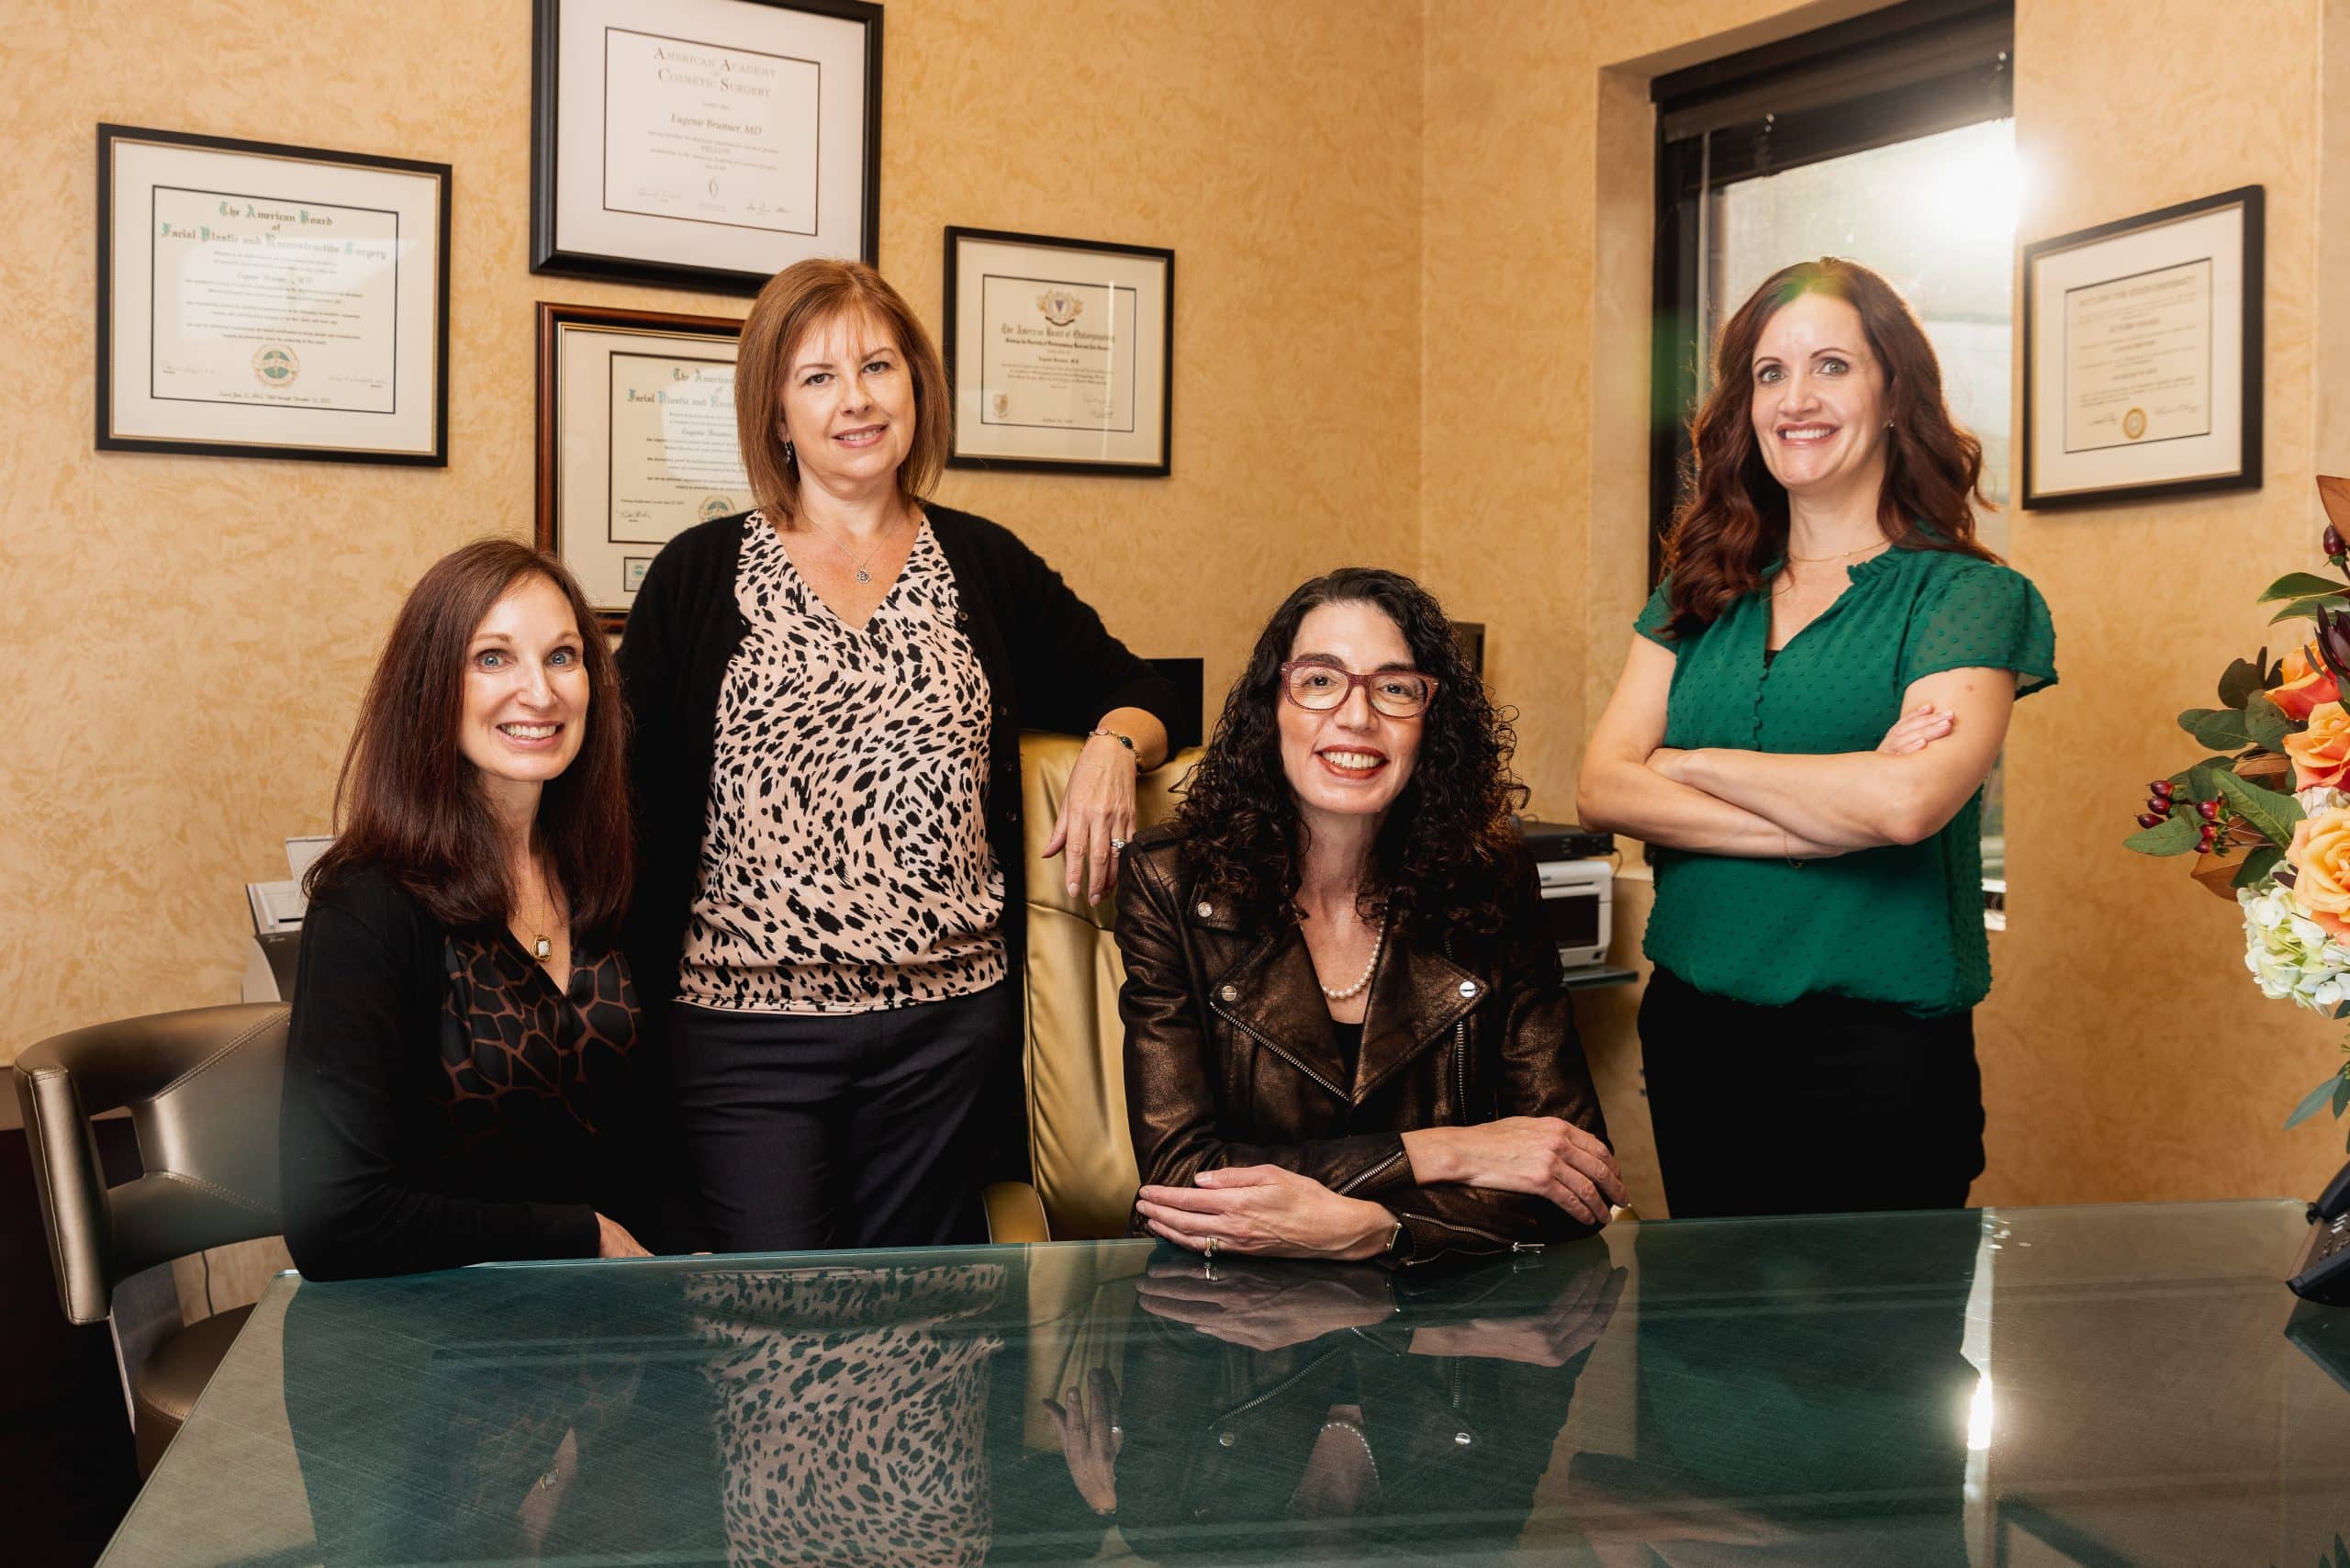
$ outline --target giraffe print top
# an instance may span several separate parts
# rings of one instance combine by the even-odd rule
[[[541,1145],[592,1140],[606,1130],[599,1121],[614,1107],[602,1089],[606,1079],[616,1077],[638,1040],[639,1009],[623,956],[616,949],[574,948],[570,987],[560,991],[543,967],[503,933],[450,932],[443,943],[443,963],[448,980],[442,1023],[440,1062],[446,1080],[442,1092],[451,1131],[466,1152],[489,1139],[522,1134]]]
[[[679,974],[678,1001],[719,1010],[803,1014],[857,1014],[978,993],[1005,978],[1004,877],[988,844],[981,798],[990,749],[990,685],[961,625],[956,579],[925,520],[901,576],[864,628],[849,628],[805,585],[776,532],[755,510],[745,519],[735,599],[748,628],[722,682],[699,879]]]

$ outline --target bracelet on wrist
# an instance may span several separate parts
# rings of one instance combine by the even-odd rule
[[[1136,745],[1132,738],[1123,734],[1098,727],[1088,731],[1088,738],[1103,737],[1112,739],[1122,745],[1131,756],[1137,756]]]

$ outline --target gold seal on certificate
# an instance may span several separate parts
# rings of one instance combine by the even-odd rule
[[[574,570],[608,630],[618,631],[659,547],[692,526],[749,509],[750,487],[738,449],[734,400],[735,360],[740,320],[543,303],[540,307],[540,361],[538,543]]]
[[[435,465],[444,463],[448,166],[110,126],[100,128],[102,264],[99,447]]]
[[[2256,487],[2260,484],[2263,189],[2252,186],[2024,247],[2023,506],[2042,509],[2213,489]]]
[[[959,229],[947,230],[946,362],[957,409],[952,465],[1164,476],[1169,470],[1173,253],[1167,250]]]

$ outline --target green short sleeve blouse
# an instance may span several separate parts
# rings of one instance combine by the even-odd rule
[[[1849,569],[1850,588],[1766,664],[1772,577],[1699,632],[1668,640],[1667,585],[1661,585],[1636,622],[1636,631],[1676,654],[1664,745],[1674,749],[1717,748],[1816,755],[1872,751],[1898,717],[1908,686],[1923,677],[1960,667],[1997,667],[2016,673],[2019,698],[2055,682],[2052,619],[2037,588],[2013,569],[1949,551],[1893,549]],[[1916,845],[1878,847],[1803,864],[1652,848],[1657,894],[1644,943],[1648,957],[1704,991],[1774,1006],[1820,992],[1893,1002],[1920,1016],[1946,1015],[1975,1005],[1987,992],[1991,975],[1981,913],[1980,790],[1941,832]]]

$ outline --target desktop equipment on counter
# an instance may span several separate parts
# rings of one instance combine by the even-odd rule
[[[287,880],[246,884],[246,891],[255,930],[241,984],[241,1002],[251,1002],[289,1000],[293,991],[301,924],[307,908],[301,883],[309,868],[332,840],[328,836],[304,836],[285,840],[290,876]]]
[[[1581,826],[1527,820],[1520,823],[1522,837],[1535,860],[1546,924],[1558,946],[1561,966],[1571,970],[1604,962],[1610,942],[1615,845],[1612,834]]]

